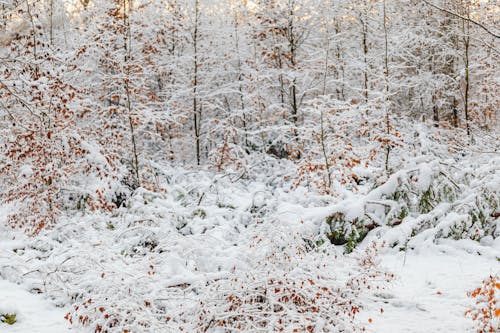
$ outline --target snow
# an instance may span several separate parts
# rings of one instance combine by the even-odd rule
[[[463,315],[469,304],[466,297],[466,292],[477,287],[486,276],[499,272],[499,265],[494,255],[500,256],[500,246],[493,250],[489,247],[468,243],[468,247],[474,247],[480,251],[486,251],[482,256],[469,252],[453,243],[433,246],[408,252],[388,250],[380,254],[380,265],[395,274],[395,278],[385,291],[361,295],[365,305],[359,315],[360,322],[368,332],[376,333],[397,332],[419,333],[436,332],[473,332],[472,322]],[[75,328],[69,329],[64,317],[66,309],[57,308],[41,296],[29,293],[23,287],[0,279],[0,313],[17,313],[17,322],[13,325],[0,324],[0,333],[35,333],[76,332]],[[171,278],[161,282],[167,286],[174,286],[183,283],[193,283],[195,277],[190,277],[189,271],[183,269],[182,258],[172,256],[168,265]],[[206,279],[216,279],[215,275]]]
[[[165,333],[261,332],[340,333],[442,332],[477,333],[472,320],[463,315],[473,302],[466,295],[490,275],[500,274],[500,191],[499,52],[486,27],[496,24],[494,1],[435,1],[445,6],[439,10],[427,1],[275,0],[143,0],[131,1],[81,0],[72,5],[62,0],[2,1],[0,37],[0,307],[0,314],[15,313],[18,320],[12,327],[0,322],[0,332]],[[469,24],[459,13],[473,10],[482,24]],[[485,294],[475,293],[475,302]]]
[[[105,310],[116,316],[121,328],[141,333],[141,323],[146,322],[151,326],[143,332],[178,332],[181,325],[189,332],[197,332],[199,314],[206,310],[214,316],[229,316],[225,300],[237,290],[242,295],[254,292],[265,281],[287,278],[288,287],[313,278],[316,285],[344,291],[347,299],[361,308],[354,320],[347,315],[332,319],[327,312],[342,309],[339,304],[320,299],[325,308],[318,317],[317,326],[326,325],[325,317],[337,324],[363,328],[372,333],[403,332],[415,333],[442,332],[475,333],[470,318],[465,318],[464,313],[470,305],[467,292],[480,286],[482,280],[499,272],[500,244],[498,220],[493,218],[498,200],[498,176],[497,159],[481,156],[467,156],[455,162],[452,169],[445,156],[440,159],[420,156],[403,161],[397,170],[383,182],[376,178],[376,170],[356,192],[345,188],[336,196],[319,194],[304,186],[292,187],[286,176],[297,171],[291,162],[267,159],[247,170],[246,177],[203,170],[194,171],[158,162],[155,167],[169,177],[163,185],[169,192],[159,194],[140,188],[128,199],[127,204],[111,213],[68,211],[52,229],[43,230],[38,236],[31,238],[7,227],[6,218],[13,208],[8,205],[0,206],[0,311],[16,312],[20,321],[12,326],[0,325],[0,332],[64,332],[69,330],[64,315],[70,312],[73,319],[72,331],[92,333],[97,325],[106,325]],[[325,219],[335,214],[341,216],[338,224],[375,223],[375,227],[351,254],[345,253],[345,246],[331,246],[327,236],[330,231]],[[362,264],[364,251],[373,256],[372,241],[382,245],[371,269],[377,274],[368,274]],[[418,207],[421,194],[430,190],[435,194],[430,207],[423,211]],[[298,325],[306,319],[292,306],[288,320]],[[354,282],[360,276],[367,277],[369,285],[380,285],[376,292]],[[479,213],[488,218],[487,223],[472,220]],[[92,318],[90,324],[77,322],[80,315]],[[134,313],[133,323],[127,322],[128,313]],[[210,326],[210,319],[202,318],[201,324]],[[396,191],[408,193],[408,197],[396,196]],[[388,282],[385,274],[394,274],[394,279]],[[217,332],[216,326],[206,332]],[[249,305],[246,310],[257,311]]]
[[[0,280],[0,313],[16,314],[16,323],[10,325],[0,322],[0,332],[5,333],[51,333],[78,332],[74,329],[70,329],[64,317],[64,309],[57,308],[49,302],[43,299],[42,295],[34,295],[24,290],[21,286],[2,280]]]
[[[368,318],[372,318],[372,323],[366,325],[367,331],[375,333],[396,332],[421,333],[432,332],[473,332],[472,321],[464,316],[469,304],[465,293],[480,286],[482,280],[488,276],[499,272],[500,266],[494,257],[488,256],[481,256],[451,247],[432,246],[415,251],[388,253],[381,256],[381,265],[396,275],[396,279],[391,287],[378,297],[373,296],[371,306],[361,313],[362,322],[368,323]],[[495,253],[500,257],[500,246]]]
[[[100,153],[98,148],[94,145],[93,145],[86,141],[81,139],[79,135],[75,134],[74,137],[80,141],[81,148],[87,151],[87,158],[88,162],[92,165],[98,165],[102,166],[106,165],[106,160],[104,156]]]
[[[21,183],[26,184],[28,181],[29,183],[29,179],[33,174],[33,170],[31,166],[29,165],[23,165],[19,170],[19,178]]]

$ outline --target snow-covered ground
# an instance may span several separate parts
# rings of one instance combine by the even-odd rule
[[[23,287],[0,279],[0,314],[16,314],[16,323],[12,325],[0,322],[0,332],[5,333],[52,333],[77,332],[70,329],[67,322],[64,318],[64,309],[57,308],[50,302],[44,299],[42,295],[37,295],[27,292]]]
[[[434,332],[473,332],[471,320],[463,317],[468,305],[466,292],[478,286],[485,276],[499,271],[499,264],[490,255],[482,256],[458,248],[438,246],[417,251],[384,253],[380,257],[382,266],[395,273],[395,281],[385,290],[377,294],[366,296],[366,306],[359,314],[360,323],[364,325],[368,332],[378,333],[395,332],[421,333]],[[0,312],[17,313],[17,321],[14,325],[0,324],[0,333],[43,333],[76,332],[75,328],[70,329],[64,317],[66,309],[56,308],[50,301],[44,300],[42,295],[30,294],[20,286],[6,281],[0,281]]]
[[[381,264],[397,276],[391,286],[377,297],[372,297],[372,302],[366,310],[361,312],[360,317],[366,324],[367,331],[375,333],[396,332],[418,333],[435,332],[474,332],[470,318],[466,318],[464,314],[470,304],[466,296],[466,292],[478,287],[483,279],[490,274],[498,273],[500,269],[500,264],[493,256],[480,256],[476,253],[469,253],[464,250],[451,247],[442,247],[437,246],[413,251],[385,254],[381,256]],[[372,318],[372,323],[368,323],[368,318]],[[500,257],[500,250],[496,253]]]
[[[270,306],[271,318],[278,326],[281,306],[289,306],[291,323],[311,327],[300,302],[290,303],[280,296],[305,282],[304,292],[329,309],[351,312],[340,318],[313,307],[305,308],[311,316],[317,316],[315,332],[345,332],[341,328],[325,329],[324,318],[373,333],[475,332],[471,320],[463,315],[471,304],[466,293],[480,286],[482,279],[500,273],[500,220],[498,216],[500,173],[498,156],[476,155],[461,159],[437,159],[430,152],[410,159],[390,178],[375,186],[378,179],[367,178],[367,184],[357,192],[346,190],[333,197],[317,194],[303,186],[291,190],[289,177],[294,167],[287,161],[265,160],[243,177],[239,172],[220,174],[203,171],[194,172],[165,166],[164,171],[169,174],[168,193],[162,194],[141,190],[128,200],[127,206],[109,214],[75,212],[67,215],[52,229],[32,238],[3,226],[9,207],[0,208],[0,311],[17,313],[18,322],[11,326],[0,324],[0,332],[32,332],[49,333],[67,332],[70,320],[74,324],[70,330],[91,333],[107,325],[109,332],[151,333],[216,332],[236,318],[248,318],[242,305],[255,312],[254,304],[228,304],[249,294]],[[342,246],[331,246],[327,236],[336,227],[357,225],[360,229],[372,222],[377,225],[352,254],[344,253]],[[372,240],[380,244],[377,268],[366,264],[361,257],[366,249],[371,253]],[[277,293],[273,300],[281,303],[277,308],[261,291]],[[332,290],[339,300],[329,302],[322,292]],[[352,283],[360,276],[367,277],[367,285]],[[365,288],[380,282],[385,289]],[[336,213],[340,220],[327,222],[331,215]],[[385,281],[387,274],[395,274],[389,284]]]

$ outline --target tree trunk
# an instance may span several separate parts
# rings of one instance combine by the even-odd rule
[[[200,151],[201,121],[201,108],[199,108],[198,103],[197,89],[198,81],[198,44],[199,4],[199,0],[195,0],[195,22],[193,38],[194,54],[194,58],[193,89],[193,118],[194,124],[195,144],[196,162],[199,166],[201,162]]]

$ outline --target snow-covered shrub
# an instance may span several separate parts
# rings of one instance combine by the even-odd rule
[[[355,326],[352,322],[358,309],[347,296],[352,297],[336,290],[331,290],[328,285],[311,278],[305,280],[290,277],[285,274],[272,277],[267,276],[267,280],[262,280],[263,276],[255,276],[250,274],[240,279],[237,277],[211,287],[215,289],[213,295],[214,299],[225,297],[221,300],[200,302],[200,309],[198,331],[213,331],[219,327],[226,331],[240,331],[251,332],[261,330],[272,332],[331,332],[354,331]]]
[[[384,283],[390,280],[391,276],[378,269],[374,261],[375,247],[370,247],[365,253],[359,254],[354,276],[349,277],[341,276],[342,266],[346,263],[329,249],[309,250],[303,241],[297,240],[270,251],[264,261],[258,263],[255,269],[247,272],[234,272],[228,279],[216,281],[208,286],[208,290],[199,301],[197,314],[193,317],[198,319],[197,332],[230,332],[234,331],[255,332],[259,331],[276,332],[355,332],[364,330],[354,319],[362,306],[357,299],[360,293],[382,288]],[[266,241],[258,240],[255,248],[262,246]],[[336,272],[337,278],[329,276],[328,272]]]
[[[148,191],[138,192],[130,201],[129,205],[111,214],[90,214],[76,217],[40,234],[35,239],[27,238],[26,243],[15,252],[6,253],[8,260],[0,259],[0,270],[7,279],[26,285],[30,289],[54,300],[57,305],[68,308],[67,320],[74,326],[88,332],[122,333],[127,332],[202,332],[206,329],[225,329],[218,322],[225,323],[227,329],[240,325],[250,332],[253,324],[248,322],[247,310],[258,311],[262,305],[272,312],[262,311],[258,316],[265,317],[269,331],[282,327],[285,333],[293,328],[306,332],[313,327],[321,332],[356,331],[359,326],[355,316],[363,305],[359,294],[380,288],[390,277],[378,269],[373,258],[375,252],[372,247],[365,253],[355,252],[349,256],[344,256],[334,247],[327,245],[316,247],[303,239],[304,235],[276,222],[268,223],[269,215],[262,223],[243,226],[244,220],[239,221],[240,208],[236,202],[222,197],[223,182],[206,195],[206,218],[191,217],[196,205],[185,207],[177,199],[177,193],[154,197]],[[176,215],[185,215],[186,233],[180,232],[177,227]],[[241,307],[231,308],[230,294],[234,302],[241,299]],[[264,292],[267,296],[264,303],[254,302],[255,297],[260,298]],[[220,207],[216,205],[218,201],[226,203]],[[250,201],[243,209],[251,209]],[[17,270],[8,270],[11,264]]]
[[[329,227],[326,236],[333,245],[346,245],[346,252],[350,253],[358,243],[362,241],[367,234],[370,226],[366,224],[365,219],[359,219],[356,217],[351,220],[347,220],[345,214],[341,212],[336,212],[326,218],[326,223]]]
[[[453,168],[449,165],[439,162],[434,162],[420,166],[416,185],[419,184],[425,169],[429,170],[427,184],[423,187],[407,186],[403,187],[403,195],[411,200],[403,200],[403,207],[408,207],[410,216],[404,221],[407,225],[400,228],[411,226],[412,232],[411,237],[421,234],[424,230],[432,229],[434,239],[443,238],[463,239],[467,238],[480,241],[483,237],[490,237],[497,238],[500,234],[497,214],[500,201],[500,192],[499,187],[495,187],[499,180],[495,173],[477,173],[475,182],[470,183],[465,172],[457,171],[450,173]],[[495,160],[486,164],[494,165]],[[390,199],[397,199],[394,195]]]
[[[486,279],[482,281],[482,286],[472,291],[467,293],[467,295],[474,303],[469,310],[465,311],[465,315],[471,318],[474,322],[478,333],[496,332],[500,327],[500,277],[491,275]]]
[[[237,144],[237,137],[238,133],[234,128],[230,129],[232,130],[226,129],[222,135],[223,138],[221,143],[217,144],[215,148],[209,153],[209,160],[211,165],[219,172],[224,171],[228,172],[228,171],[240,169],[245,163],[245,158],[247,155],[245,151],[242,147]]]
[[[322,233],[334,244],[348,244],[348,249],[358,243],[370,231],[377,227],[392,228],[396,230],[386,232],[384,238],[393,246],[405,244],[412,238],[436,239],[443,238],[480,240],[485,237],[496,238],[500,236],[499,220],[500,194],[500,177],[494,166],[499,160],[483,161],[484,168],[474,171],[469,168],[460,169],[447,162],[421,157],[412,161],[410,165],[394,174],[382,184],[377,186],[368,193],[349,196],[332,207],[332,213],[326,218]]]
[[[11,325],[15,324],[17,320],[16,319],[16,314],[14,313],[0,313],[0,321],[9,325]]]
[[[154,332],[157,325],[158,317],[156,314],[156,307],[152,305],[152,300],[148,299],[148,295],[144,289],[144,284],[152,284],[158,282],[147,278],[154,275],[154,266],[151,265],[144,273],[143,278],[137,274],[133,276],[123,276],[119,274],[111,272],[109,275],[105,273],[101,273],[100,280],[95,279],[93,285],[87,284],[87,291],[81,291],[84,293],[77,296],[78,301],[74,304],[71,312],[68,312],[65,318],[74,326],[90,328],[90,331],[95,332],[109,333],[116,332]]]

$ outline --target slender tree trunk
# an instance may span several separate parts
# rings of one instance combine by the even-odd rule
[[[293,71],[297,70],[296,69],[296,48],[297,48],[294,29],[294,11],[293,7],[294,3],[292,2],[290,6],[288,25],[289,43],[289,53],[291,66]],[[291,83],[290,91],[292,120],[295,127],[297,128],[298,124],[298,114],[297,93],[295,73],[294,72],[294,77]],[[298,135],[296,128],[295,130],[295,135]]]
[[[197,94],[198,78],[198,41],[199,7],[199,0],[195,0],[195,22],[193,38],[194,54],[194,58],[193,89],[193,114],[195,141],[195,145],[196,161],[197,165],[200,165],[200,152],[201,112],[201,108],[198,107],[198,98]]]
[[[452,109],[453,121],[453,125],[455,128],[459,126],[459,120],[457,106],[456,98],[454,97],[453,96]]]
[[[321,134],[320,132],[321,137],[320,137],[322,149],[323,156],[325,164],[325,168],[327,173],[327,181],[328,191],[330,190],[332,185],[331,172],[330,170],[331,168],[326,149],[326,145],[325,143],[326,139],[326,135],[324,127],[324,115],[323,110],[321,110],[320,117],[320,128]]]
[[[277,56],[279,72],[280,92],[280,99],[281,105],[285,106],[285,97],[284,93],[285,89],[284,84],[283,73],[282,75],[283,69],[283,64],[282,59],[280,54],[277,55]]]
[[[54,4],[54,0],[50,0],[50,11],[49,16],[50,24],[49,31],[50,41],[50,45],[53,46],[53,22]]]
[[[6,8],[6,4],[4,3],[2,3],[1,5],[2,11],[1,9],[2,17],[2,31],[4,31],[6,30],[7,22]]]
[[[470,86],[469,63],[470,42],[469,29],[469,22],[467,22],[467,32],[464,37],[465,57],[465,81],[464,104],[464,109],[467,135],[470,137],[471,136],[471,132],[469,116],[469,94]],[[465,25],[466,25],[464,20],[464,34],[465,32]]]
[[[363,19],[362,21],[362,25],[363,33],[362,40],[363,46],[364,66],[365,64],[364,73],[364,91],[365,103],[368,103],[369,98],[368,87],[368,58],[367,60],[368,52],[368,44],[367,37],[368,39],[367,32],[368,34],[367,27],[367,23],[365,23]]]
[[[336,74],[336,77],[337,81],[341,81],[341,88],[336,88],[337,95],[337,99],[344,101],[345,101],[345,87],[344,89],[345,83],[344,85],[345,79],[345,70],[342,57],[341,54],[341,46],[339,42],[337,42],[336,53],[336,55],[337,61],[340,67],[340,74],[338,69],[335,70]],[[338,20],[335,24],[335,31],[336,35],[340,35],[340,26],[338,22]]]
[[[244,142],[245,148],[249,146],[248,140],[247,119],[243,94],[243,89],[242,85],[243,77],[241,60],[240,55],[239,31],[239,19],[237,11],[234,16],[235,28],[235,43],[237,55],[237,59],[238,81],[238,89],[240,100],[240,109],[242,113],[243,126],[244,136]]]
[[[433,117],[434,127],[439,127],[440,118],[439,115],[439,108],[437,106],[435,101],[434,100],[433,111]]]
[[[386,172],[389,172],[389,161],[391,149],[391,143],[389,139],[391,133],[390,114],[390,105],[389,94],[390,90],[389,85],[389,67],[388,44],[388,38],[387,19],[386,4],[386,0],[383,0],[383,17],[384,35],[385,49],[384,47],[385,55],[385,73],[385,102],[384,100],[385,108],[385,116],[387,140],[386,147],[385,168]]]
[[[325,167],[327,174],[327,180],[328,192],[331,188],[332,184],[331,173],[330,168],[331,168],[326,149],[326,135],[324,127],[324,116],[323,109],[321,109],[320,116],[320,138]],[[326,45],[325,60],[325,64],[323,76],[323,80],[322,95],[326,95],[326,84],[328,75],[328,71],[329,61],[328,63],[330,46],[329,33],[327,29],[326,38]]]
[[[299,108],[297,96],[297,81],[295,76],[296,74],[297,64],[296,60],[298,44],[299,42],[296,37],[294,29],[295,29],[295,24],[294,19],[295,13],[294,11],[295,1],[291,1],[289,4],[288,33],[289,53],[291,68],[293,72],[294,70],[293,77],[289,91],[290,104],[291,108],[291,118],[294,126],[293,133],[296,142],[299,143],[299,133],[298,128],[299,116],[298,118]],[[300,150],[297,150],[297,154],[296,158],[300,159],[301,155]]]
[[[130,17],[129,17],[132,6],[131,0],[123,0],[122,4],[123,8],[123,23],[125,28],[124,45],[124,51],[125,75],[124,88],[127,100],[126,99],[127,115],[131,141],[132,166],[134,175],[134,187],[141,187],[140,174],[140,167],[135,130],[135,126],[133,116],[133,112],[129,82],[130,80],[129,64],[128,63],[130,59],[131,49],[131,34]]]

